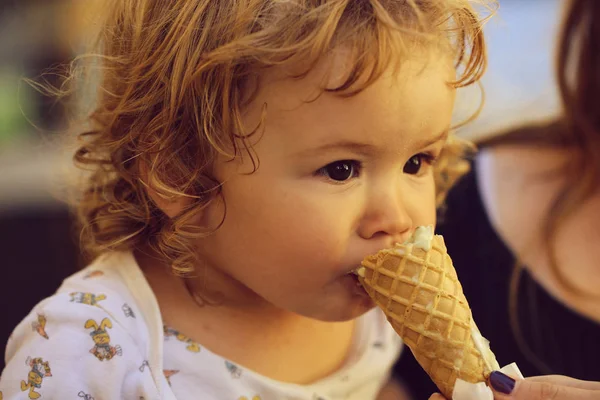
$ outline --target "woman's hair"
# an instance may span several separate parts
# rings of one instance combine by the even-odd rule
[[[211,233],[211,228],[194,226],[191,221],[221,193],[221,184],[212,173],[216,156],[245,157],[258,169],[259,161],[252,152],[250,138],[262,125],[246,131],[240,120],[244,107],[253,97],[257,73],[269,67],[291,65],[305,66],[294,77],[305,76],[317,62],[339,45],[351,50],[351,68],[346,80],[339,86],[322,90],[342,96],[351,96],[375,81],[393,60],[408,58],[410,52],[434,47],[449,52],[456,64],[458,78],[450,84],[457,88],[478,82],[486,66],[486,52],[481,28],[484,20],[467,0],[106,0],[101,3],[105,11],[94,50],[76,59],[72,65],[69,82],[77,83],[80,70],[91,70],[96,81],[93,93],[93,108],[87,117],[87,129],[79,133],[80,142],[74,158],[77,165],[88,171],[76,198],[82,246],[93,255],[109,250],[132,249],[148,245],[171,263],[174,272],[184,275],[194,270],[194,241]],[[454,137],[448,144],[436,173],[439,203],[451,185],[466,169],[459,161],[466,143]],[[149,188],[166,202],[186,198],[189,205],[177,217],[169,218],[163,214],[148,194]],[[496,2],[480,0],[475,3],[492,13]],[[84,93],[76,84],[62,93]]]
[[[572,158],[568,166],[566,183],[552,203],[544,227],[545,242],[550,244],[550,257],[552,270],[566,288],[576,293],[578,290],[557,265],[555,243],[558,229],[563,221],[596,191],[600,177],[600,108],[597,103],[600,98],[600,2],[593,0],[571,0],[568,5],[562,28],[558,49],[557,77],[564,111],[564,127],[561,131],[564,138],[563,142],[577,149],[580,156]]]
[[[565,288],[575,294],[582,294],[579,288],[575,287],[558,265],[555,244],[558,230],[562,223],[596,191],[600,177],[600,107],[596,104],[600,96],[600,2],[593,0],[569,0],[566,6],[557,47],[557,66],[556,71],[559,90],[563,108],[563,115],[558,119],[535,126],[518,129],[505,136],[508,140],[498,137],[485,142],[483,146],[514,142],[527,142],[532,144],[573,148],[580,156],[571,158],[565,168],[566,179],[564,184],[553,201],[544,220],[543,233],[544,243],[548,243],[548,252],[551,270]]]

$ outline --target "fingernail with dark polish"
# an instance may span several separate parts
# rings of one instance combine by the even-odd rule
[[[497,371],[493,371],[490,375],[489,380],[492,387],[498,392],[505,394],[510,394],[513,390],[515,386],[515,380],[506,375],[501,372]]]

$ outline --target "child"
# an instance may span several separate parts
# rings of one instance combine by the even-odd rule
[[[477,82],[486,64],[480,21],[467,1],[324,0],[320,1],[114,0],[105,5],[106,16],[100,38],[101,77],[95,108],[74,160],[91,171],[78,199],[84,246],[98,256],[89,267],[67,279],[55,295],[40,302],[15,330],[7,346],[7,363],[0,386],[5,399],[30,398],[159,399],[374,399],[394,392],[387,387],[390,368],[402,349],[400,341],[351,275],[365,256],[407,238],[418,225],[434,224],[436,203],[435,175],[445,189],[459,170],[460,141],[448,137],[456,88]],[[447,158],[434,167],[443,151]]]

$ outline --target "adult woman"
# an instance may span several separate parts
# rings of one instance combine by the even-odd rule
[[[480,151],[473,163],[472,171],[462,179],[448,196],[445,216],[437,232],[444,235],[477,323],[489,340],[501,364],[516,361],[525,376],[559,374],[600,382],[600,353],[600,257],[600,232],[596,223],[600,218],[600,64],[600,2],[593,0],[570,0],[567,6],[558,48],[558,80],[565,113],[556,120],[518,128],[478,144]],[[495,373],[490,382],[497,389],[495,398],[534,399],[551,398],[555,400],[600,398],[600,383],[578,381],[563,377],[549,376],[517,382]],[[424,384],[414,386],[418,398],[424,398],[431,387]],[[403,376],[412,360],[403,359],[396,371]]]

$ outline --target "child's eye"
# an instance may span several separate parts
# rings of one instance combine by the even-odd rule
[[[341,160],[329,164],[322,168],[318,170],[318,174],[337,182],[344,182],[359,175],[360,165],[359,161],[353,160]]]
[[[417,175],[421,172],[423,165],[430,165],[434,163],[435,157],[432,155],[422,153],[414,156],[410,158],[406,164],[404,165],[403,172],[407,174],[413,175]]]

